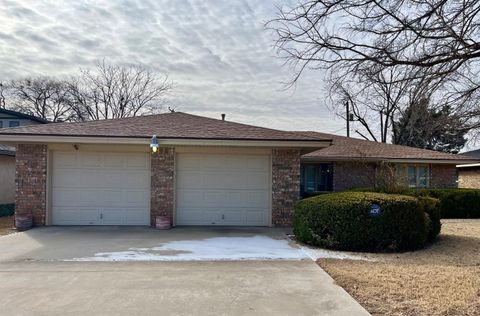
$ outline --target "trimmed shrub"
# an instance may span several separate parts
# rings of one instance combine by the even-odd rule
[[[440,229],[439,220],[434,217],[439,208],[435,207],[438,202],[433,199],[426,198],[420,199],[408,196],[367,192],[342,192],[322,195],[302,200],[296,205],[294,217],[294,231],[296,238],[300,241],[310,244],[331,249],[357,251],[403,251],[423,248],[428,239],[434,239]],[[370,216],[370,210],[373,204],[378,204],[382,212],[377,216]],[[432,219],[427,213],[433,214]]]
[[[480,218],[480,190],[472,189],[419,189],[399,188],[390,193],[408,195],[418,197],[425,196],[439,199],[440,202],[441,218]],[[352,191],[358,191],[381,192],[381,190],[370,188],[353,189]]]
[[[0,204],[0,217],[6,216],[10,216],[14,215],[15,205],[16,204]]]

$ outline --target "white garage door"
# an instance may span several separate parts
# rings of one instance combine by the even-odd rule
[[[232,225],[269,226],[270,193],[270,157],[266,155],[230,155],[208,154],[178,154],[177,158],[176,195],[176,215],[177,225]]]
[[[150,161],[147,153],[112,153],[82,152],[76,151],[74,152],[54,152],[53,156],[52,187],[52,224],[57,225],[149,225],[150,173]]]

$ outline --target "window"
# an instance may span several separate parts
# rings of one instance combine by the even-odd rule
[[[426,165],[398,165],[396,170],[397,178],[397,183],[400,185],[407,186],[410,188],[425,188],[429,187],[429,167]]]
[[[327,191],[333,191],[333,169],[331,164],[310,164],[306,165],[301,165],[301,172],[300,193],[302,197],[305,197],[312,194],[316,192]]]
[[[0,128],[3,128],[3,121],[0,121]]]
[[[9,121],[9,127],[16,127],[20,126],[20,122],[18,121]]]

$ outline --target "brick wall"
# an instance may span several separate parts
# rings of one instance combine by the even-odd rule
[[[457,181],[457,171],[455,165],[447,165],[432,164],[430,167],[430,187],[435,188],[456,188],[457,186],[456,179]]]
[[[18,144],[16,154],[16,171],[15,175],[16,193],[16,205],[15,209],[16,215],[25,214],[29,214],[33,215],[33,222],[35,226],[46,225],[46,194],[47,172],[47,145],[39,144]]]
[[[333,191],[341,191],[348,190],[353,188],[372,187],[375,185],[376,163],[357,162],[335,162],[333,166]]]
[[[158,152],[151,155],[151,224],[155,225],[155,217],[160,215],[169,217],[173,224],[174,200],[175,189],[174,185],[175,155],[174,148],[168,147],[165,148],[159,148]]]
[[[480,189],[480,167],[477,167],[473,168],[459,168],[458,171],[458,176],[459,180],[458,185],[461,188],[465,188]]]
[[[272,152],[272,224],[275,226],[291,226],[292,222],[294,206],[299,199],[300,181],[300,150],[294,149],[274,149]]]

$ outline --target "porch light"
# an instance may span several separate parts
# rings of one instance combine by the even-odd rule
[[[158,151],[159,143],[158,145],[158,140],[156,135],[153,135],[151,139],[150,147],[153,153],[155,153]]]

